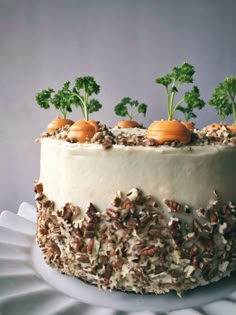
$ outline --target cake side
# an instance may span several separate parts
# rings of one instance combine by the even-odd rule
[[[219,206],[217,199],[206,208],[195,209],[168,199],[165,202],[169,210],[169,216],[151,195],[144,195],[140,190],[133,188],[127,195],[123,194],[115,196],[110,207],[100,211],[90,202],[85,215],[80,212],[80,208],[69,203],[60,208],[55,208],[54,202],[48,199],[43,192],[43,187],[42,183],[36,183],[35,188],[38,212],[37,231],[37,241],[43,253],[46,262],[63,273],[74,276],[105,289],[115,289],[140,293],[154,293],[158,294],[176,290],[179,295],[185,290],[219,280],[236,268],[235,254],[236,250],[236,206],[232,202]]]

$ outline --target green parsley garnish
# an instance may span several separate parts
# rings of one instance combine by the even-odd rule
[[[185,120],[188,121],[192,118],[196,118],[197,117],[195,113],[194,114],[194,109],[201,109],[204,107],[205,103],[200,97],[200,95],[199,90],[197,86],[193,86],[192,90],[185,93],[183,98],[182,102],[186,103],[186,105],[185,107],[180,105],[181,103],[179,102],[177,107],[176,109],[180,111],[184,114]]]
[[[224,122],[226,116],[233,114],[234,125],[235,123],[236,125],[236,76],[229,76],[224,79],[224,81],[219,84],[215,89],[209,100],[209,104],[215,107],[218,115],[220,119],[220,123]]]
[[[45,109],[47,109],[51,106],[53,106],[60,111],[64,119],[65,118],[66,118],[68,112],[72,112],[71,106],[75,101],[75,99],[71,90],[69,89],[70,83],[71,82],[67,81],[63,84],[63,87],[56,92],[52,89],[50,88],[43,90],[39,93],[36,96],[36,101],[39,106]]]
[[[75,87],[72,89],[77,101],[75,105],[80,107],[84,116],[85,120],[89,120],[89,115],[93,112],[97,112],[102,106],[98,100],[96,99],[89,99],[92,94],[96,94],[97,95],[100,91],[100,87],[96,82],[94,78],[90,76],[87,76],[83,77],[77,77],[75,80]]]
[[[136,100],[134,100],[129,97],[125,97],[115,106],[114,110],[116,115],[123,117],[127,117],[126,116],[130,119],[128,120],[133,120],[135,116],[136,116],[139,114],[143,114],[144,117],[146,114],[147,109],[147,105],[143,103],[140,103]]]
[[[63,87],[56,92],[50,88],[43,90],[36,95],[36,101],[39,106],[47,110],[51,106],[53,106],[61,112],[63,118],[66,118],[68,112],[72,112],[72,105],[79,106],[81,109],[85,120],[89,120],[89,114],[98,111],[102,106],[98,100],[94,99],[90,99],[91,94],[98,94],[100,90],[100,86],[96,82],[94,78],[90,76],[83,77],[76,77],[75,82],[74,88],[70,89],[70,82],[66,81],[63,85]]]
[[[193,78],[195,71],[194,66],[188,63],[184,62],[182,65],[174,67],[171,72],[166,74],[165,76],[156,78],[155,82],[164,85],[166,89],[167,95],[167,108],[168,120],[172,120],[177,109],[178,109],[184,113],[187,119],[197,116],[193,112],[193,108],[203,108],[204,102],[200,99],[199,90],[195,85],[192,90],[193,91],[186,92],[181,100],[174,105],[174,99],[176,94],[179,90],[182,85],[186,83],[193,83]],[[187,107],[180,106],[184,101],[187,105]]]

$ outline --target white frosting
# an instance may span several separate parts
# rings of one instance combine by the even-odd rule
[[[197,208],[208,206],[209,202],[215,198],[214,191],[218,194],[220,202],[229,201],[236,201],[236,169],[235,165],[236,157],[236,147],[228,145],[215,145],[174,148],[166,146],[152,147],[132,147],[120,145],[115,145],[107,151],[100,144],[68,143],[64,141],[47,138],[43,138],[41,144],[41,159],[40,180],[43,184],[44,192],[48,198],[56,203],[56,207],[62,207],[67,201],[80,206],[84,213],[87,205],[90,201],[102,211],[110,205],[111,199],[116,191],[128,192],[131,188],[136,187],[153,196],[164,207],[163,199],[168,199]]]

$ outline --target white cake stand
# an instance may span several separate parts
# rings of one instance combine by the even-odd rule
[[[153,295],[140,295],[100,290],[77,279],[63,275],[52,269],[44,263],[41,253],[34,240],[35,232],[36,211],[34,207],[26,203],[22,203],[17,214],[7,211],[2,212],[0,219],[0,315],[90,315],[94,314],[111,315],[149,315],[153,314],[186,315],[195,315],[199,314],[206,315],[236,315],[236,273],[216,283],[189,291],[181,299],[174,293],[157,296]]]

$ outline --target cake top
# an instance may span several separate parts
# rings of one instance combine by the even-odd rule
[[[104,148],[104,149],[108,149],[115,145],[134,146],[150,147],[167,146],[177,148],[182,147],[186,145],[176,140],[171,141],[167,141],[159,145],[154,139],[148,139],[145,135],[147,130],[143,128],[108,128],[107,126],[97,122],[98,127],[97,131],[91,139],[87,138],[85,143],[97,144],[101,144]],[[191,139],[187,146],[201,146],[221,144],[224,145],[236,145],[236,134],[228,129],[227,125],[221,125],[220,127],[214,128],[210,130],[206,128],[200,129],[195,129],[190,131]],[[45,132],[40,135],[41,136],[34,141],[39,142],[44,138],[49,138],[57,140],[61,140],[70,143],[81,143],[75,138],[71,138],[67,136],[70,134],[70,125],[66,125],[51,132]]]
[[[155,120],[146,128],[134,119],[137,115],[141,115],[145,116],[147,111],[147,105],[129,97],[124,97],[114,108],[115,114],[125,118],[117,123],[116,128],[109,128],[104,124],[90,119],[90,114],[97,111],[102,108],[102,104],[94,96],[100,92],[100,87],[92,76],[76,77],[74,85],[70,88],[70,82],[66,81],[58,92],[51,88],[46,89],[37,94],[36,99],[38,105],[45,109],[53,106],[60,111],[62,117],[57,117],[48,125],[47,132],[42,134],[40,138],[48,137],[62,140],[73,143],[78,142],[95,143],[99,143],[108,148],[113,145],[120,144],[130,146],[152,146],[167,145],[175,147],[186,145],[207,145],[215,143],[226,144],[235,144],[236,130],[236,76],[231,76],[226,78],[216,87],[209,100],[209,104],[215,107],[220,121],[207,126],[201,130],[195,128],[195,124],[189,120],[197,117],[196,110],[202,110],[205,105],[205,101],[200,96],[199,88],[193,84],[195,71],[194,66],[186,62],[173,68],[170,72],[163,76],[156,78],[155,82],[164,86],[166,91],[167,99],[167,120]],[[72,111],[73,106],[81,108],[84,119],[75,122],[67,118],[67,114]],[[182,98],[176,102],[175,99],[179,91],[190,84],[191,88],[184,91]],[[175,115],[176,111],[180,111],[184,116],[184,121],[176,120]],[[224,123],[225,117],[231,115],[234,121],[233,125]]]

